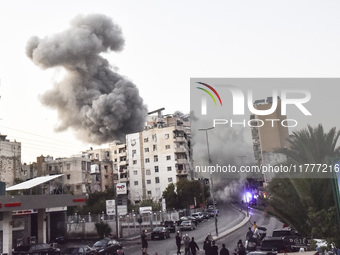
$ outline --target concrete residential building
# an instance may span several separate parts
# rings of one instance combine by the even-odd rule
[[[249,120],[252,120],[252,126],[262,126],[260,127],[253,127],[251,128],[253,143],[253,148],[255,159],[258,165],[275,165],[281,163],[288,161],[285,155],[276,151],[279,149],[288,148],[289,144],[288,140],[289,138],[289,132],[288,127],[281,125],[282,120],[288,119],[286,115],[281,115],[281,104],[279,98],[276,110],[272,114],[266,115],[251,115]],[[259,100],[255,101],[254,108],[258,110],[269,110],[272,106],[272,97],[268,97],[267,99]],[[264,177],[265,182],[269,182],[273,177],[273,173],[267,173]],[[280,121],[265,121],[269,119],[278,120]]]
[[[184,178],[188,179],[191,177],[190,146],[189,134],[190,130],[184,124],[181,118],[168,115],[163,118],[155,117],[150,117],[148,121],[148,126],[142,132],[126,135],[128,153],[129,191],[129,197],[132,203],[138,203],[146,199],[157,199],[161,198],[163,192],[170,183],[176,183],[179,179]]]
[[[21,143],[19,142],[14,141],[10,141],[6,139],[7,135],[1,135],[0,133],[0,180],[1,182],[5,182],[7,187],[10,186],[14,185],[14,179],[18,176],[20,175],[21,167]]]
[[[59,158],[54,160],[51,157],[47,157],[43,163],[42,161],[42,172],[41,176],[48,175],[60,174],[64,174],[63,179],[63,186],[59,188],[61,189],[66,193],[78,195],[86,194],[91,192],[91,177],[90,179],[91,164],[90,160],[87,154],[83,154],[67,158]]]

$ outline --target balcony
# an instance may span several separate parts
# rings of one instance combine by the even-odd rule
[[[188,162],[188,160],[186,159],[176,159],[176,163],[179,164],[187,164]]]
[[[186,153],[189,151],[185,148],[181,147],[179,148],[175,148],[175,153]]]
[[[177,170],[176,173],[177,176],[187,176],[188,175],[188,171],[186,170]]]
[[[174,137],[174,142],[185,142],[186,144],[187,140],[184,136],[177,136],[179,137]]]

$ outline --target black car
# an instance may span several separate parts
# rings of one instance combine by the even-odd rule
[[[292,248],[287,240],[283,237],[266,237],[262,242],[261,247],[261,251],[273,251],[277,252],[282,253],[292,252]]]
[[[87,245],[83,245],[79,246],[69,247],[62,252],[63,255],[95,255],[96,253],[96,251],[92,248]]]
[[[172,232],[175,233],[176,229],[176,226],[174,221],[164,221],[164,227],[168,229],[170,231],[168,232]]]
[[[164,227],[156,227],[152,230],[151,235],[151,239],[153,240],[157,238],[158,239],[163,239],[170,238],[170,233],[168,229]]]
[[[61,254],[59,249],[58,248],[54,248],[48,244],[44,243],[40,243],[36,244],[23,245],[16,247],[12,253],[14,255],[19,255],[38,254],[55,255],[59,255]]]
[[[210,217],[211,217],[209,212],[202,212],[203,218],[204,219],[210,219]]]
[[[105,238],[103,239],[98,241],[93,245],[93,249],[97,252],[95,253],[101,255],[116,254],[117,250],[122,248],[122,247],[121,243],[114,239],[111,239]]]

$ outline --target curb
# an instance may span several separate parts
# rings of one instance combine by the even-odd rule
[[[227,236],[240,228],[246,224],[251,219],[251,215],[249,213],[249,216],[246,216],[246,213],[242,211],[242,212],[245,216],[245,217],[242,222],[241,222],[235,226],[223,232],[217,236],[212,236],[215,241],[219,240]],[[240,211],[232,204],[230,204],[234,209]]]

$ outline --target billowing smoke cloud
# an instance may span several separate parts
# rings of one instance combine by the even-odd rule
[[[147,110],[137,88],[134,84],[112,70],[107,60],[100,56],[101,53],[111,51],[121,51],[124,45],[124,40],[121,29],[108,17],[103,15],[94,14],[85,16],[78,16],[71,23],[71,27],[65,31],[43,39],[36,37],[29,38],[26,48],[26,54],[34,63],[44,69],[62,66],[67,72],[62,81],[55,83],[53,88],[42,95],[40,99],[42,103],[58,111],[60,123],[56,130],[63,131],[71,127],[77,131],[78,138],[89,143],[100,144],[117,139],[124,139],[125,134],[139,131],[144,127]]]

